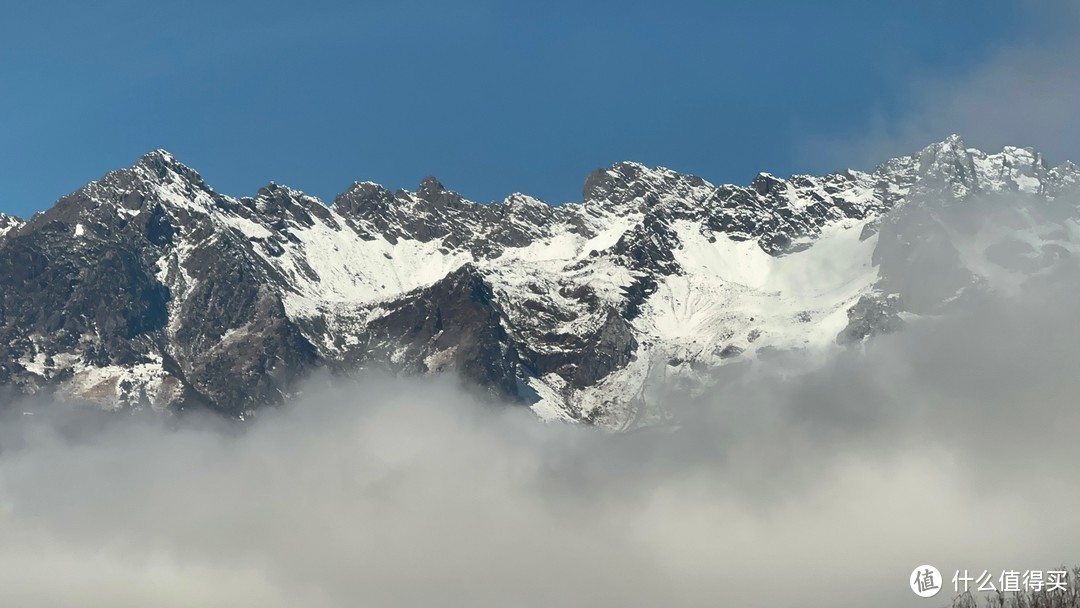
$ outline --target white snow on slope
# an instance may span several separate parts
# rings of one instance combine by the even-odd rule
[[[293,233],[300,243],[290,246],[287,256],[265,258],[284,272],[299,293],[286,295],[286,306],[290,313],[302,316],[318,304],[359,306],[397,297],[411,290],[432,284],[472,259],[468,254],[457,251],[443,253],[440,241],[422,242],[403,238],[392,244],[382,237],[371,240],[361,239],[339,221],[339,227],[331,226],[316,218],[315,226],[297,229]],[[302,264],[314,272],[314,276],[304,270]]]
[[[737,242],[720,235],[711,243],[692,222],[678,222],[675,227],[684,246],[674,254],[685,275],[668,277],[653,297],[640,325],[659,340],[705,341],[755,328],[770,335],[769,344],[797,345],[829,343],[842,327],[823,326],[820,321],[838,311],[842,311],[869,289],[878,276],[870,261],[877,236],[860,241],[859,236],[865,221],[844,221],[828,226],[815,245],[799,252],[777,257],[768,255],[752,242]],[[816,322],[810,323],[804,320],[807,314]]]

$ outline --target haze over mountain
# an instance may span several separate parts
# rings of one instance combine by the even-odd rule
[[[887,160],[872,172],[849,171],[784,179],[762,172],[748,186],[714,185],[698,177],[627,162],[588,175],[580,203],[552,206],[520,193],[490,205],[467,201],[432,177],[413,190],[391,192],[375,183],[356,182],[330,204],[271,182],[250,198],[218,193],[195,172],[161,149],[72,193],[28,221],[0,215],[0,383],[22,393],[91,400],[108,407],[192,408],[205,406],[237,418],[290,397],[303,379],[323,368],[339,375],[372,368],[414,374],[454,372],[500,401],[520,403],[546,419],[582,421],[623,429],[664,419],[669,414],[654,386],[711,387],[733,365],[763,365],[786,353],[812,353],[820,359],[928,316],[942,314],[968,296],[990,290],[1009,294],[1074,266],[1080,243],[1077,198],[1080,168],[1070,162],[1049,168],[1035,149],[1008,147],[992,154],[972,149],[956,135],[908,156]]]

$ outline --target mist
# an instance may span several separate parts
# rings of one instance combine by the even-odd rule
[[[933,141],[938,141],[953,133],[962,135],[966,143],[991,153],[1005,146],[1031,146],[1042,152],[1051,166],[1080,157],[1076,144],[1080,135],[1080,125],[1075,118],[1075,109],[1080,101],[1080,44],[1075,34],[1080,24],[1080,6],[1069,0],[1026,0],[1018,3],[1024,26],[1017,40],[1005,41],[985,56],[978,57],[969,68],[953,72],[930,70],[906,83],[899,99],[899,109],[878,109],[847,135],[826,134],[809,136],[796,146],[796,156],[814,170],[829,171],[840,165],[869,170],[882,159],[908,154]]]
[[[1075,562],[1080,541],[1078,412],[1080,324],[1075,323],[1080,272],[1067,260],[1006,293],[975,290],[939,314],[925,314],[902,330],[832,356],[794,352],[757,365],[727,366],[724,381],[703,391],[660,387],[672,423],[620,434],[583,426],[542,423],[523,406],[487,403],[455,378],[397,378],[370,374],[332,383],[313,378],[299,398],[241,425],[206,414],[99,413],[90,406],[25,400],[6,404],[0,417],[0,605],[109,607],[178,606],[282,607],[517,606],[881,606],[948,605],[953,571],[1052,569]],[[933,600],[918,599],[907,587],[910,571],[927,562],[943,572],[947,588]]]

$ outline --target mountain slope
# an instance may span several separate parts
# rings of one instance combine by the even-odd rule
[[[1070,162],[1051,168],[1031,149],[1007,148],[994,155],[967,148],[956,136],[866,172],[782,178],[760,173],[749,186],[712,185],[701,178],[624,162],[587,176],[581,203],[552,206],[519,193],[487,206],[468,201],[429,177],[414,191],[391,192],[373,182],[356,183],[329,205],[289,188],[271,183],[251,197],[235,198],[215,192],[198,174],[160,149],[72,194],[26,223],[0,216],[0,382],[24,392],[93,399],[109,406],[210,407],[235,417],[287,398],[314,369],[344,373],[376,366],[409,373],[456,372],[500,398],[522,402],[544,417],[627,427],[664,415],[649,389],[658,378],[707,384],[722,366],[793,349],[831,350],[901,326],[914,315],[936,313],[969,288],[1013,288],[1070,263],[1080,247],[1076,199],[1080,170]]]

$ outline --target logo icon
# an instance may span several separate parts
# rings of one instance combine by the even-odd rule
[[[914,570],[909,578],[909,583],[912,590],[916,595],[925,598],[933,597],[940,591],[942,583],[942,578],[938,569],[930,565],[921,565]]]

